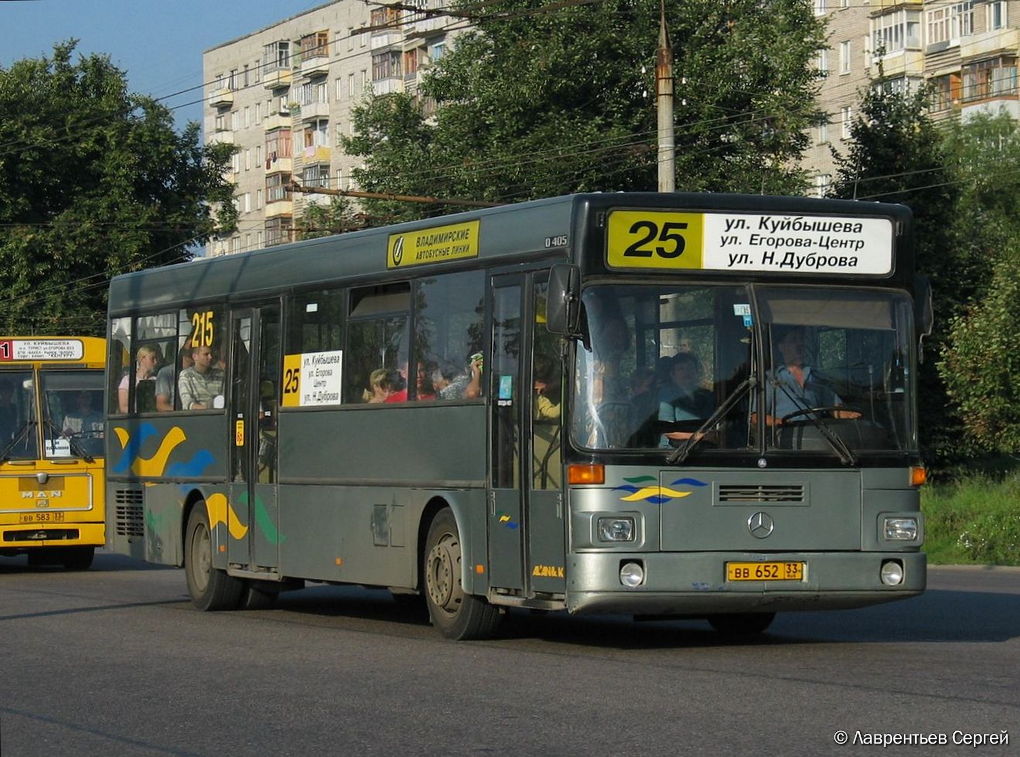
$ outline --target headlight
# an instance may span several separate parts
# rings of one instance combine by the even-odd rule
[[[898,517],[888,517],[884,519],[883,531],[884,539],[890,541],[916,541],[918,533],[918,524],[916,518]]]
[[[599,540],[605,542],[628,542],[634,540],[635,528],[635,523],[633,517],[599,517],[597,520],[597,532]]]
[[[636,587],[642,584],[644,580],[644,573],[643,566],[640,562],[630,561],[621,565],[620,570],[620,580],[623,585],[630,588]]]
[[[898,560],[887,560],[882,563],[880,573],[881,580],[884,585],[895,586],[902,583],[904,575],[903,566]]]

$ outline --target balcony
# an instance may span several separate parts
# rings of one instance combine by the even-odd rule
[[[230,107],[233,103],[233,91],[225,86],[212,91],[209,97],[209,103],[213,108]]]
[[[917,77],[922,77],[924,73],[925,56],[920,50],[907,50],[889,54],[881,58],[883,79],[890,79],[900,76]],[[870,75],[877,80],[880,71],[877,60],[870,66]]]
[[[402,77],[393,77],[372,81],[372,90],[373,94],[378,96],[388,94],[399,93],[404,91],[404,81]]]
[[[305,164],[322,163],[329,164],[332,151],[330,147],[326,146],[308,146],[303,148],[302,155],[302,161]]]
[[[300,69],[301,75],[310,78],[316,78],[328,75],[330,60],[327,55],[319,54],[308,59],[302,60]]]
[[[289,112],[285,113],[274,113],[266,118],[263,125],[264,130],[268,132],[276,129],[285,128],[290,128],[292,124],[292,118]]]
[[[291,216],[293,212],[293,202],[290,198],[266,203],[265,209],[265,218],[271,218],[281,216]]]
[[[216,131],[206,137],[206,145],[210,146],[218,144],[234,144],[234,135],[232,131]]]
[[[263,79],[263,85],[266,89],[273,90],[288,88],[291,84],[292,78],[292,71],[289,69],[276,69],[278,70],[266,72]]]
[[[968,36],[961,41],[960,50],[961,59],[965,61],[991,57],[999,53],[1015,55],[1020,45],[1020,29],[1003,29]]]
[[[372,34],[370,44],[370,49],[374,51],[394,45],[400,45],[403,39],[401,34],[396,32],[385,32],[381,33],[377,32]]]
[[[265,162],[265,169],[267,174],[284,172],[288,173],[292,172],[293,161],[291,157],[273,157],[273,154],[269,154]]]
[[[300,109],[300,117],[303,121],[323,119],[328,119],[330,115],[330,108],[328,103],[324,102],[318,102],[301,105]]]

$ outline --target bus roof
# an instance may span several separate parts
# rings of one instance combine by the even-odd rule
[[[194,261],[114,277],[110,291],[110,315],[116,315],[140,308],[171,307],[227,296],[239,299],[344,279],[392,273],[421,266],[448,267],[467,258],[479,261],[516,260],[546,253],[574,254],[595,213],[617,207],[705,211],[890,218],[899,233],[909,224],[910,211],[902,205],[810,198],[704,193],[594,193],[563,196],[477,210],[270,247],[256,251]]]

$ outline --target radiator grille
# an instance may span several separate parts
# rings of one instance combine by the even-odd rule
[[[138,489],[127,489],[114,491],[115,528],[117,536],[144,536],[143,492]]]
[[[719,502],[783,502],[800,503],[804,502],[804,486],[799,484],[779,485],[748,484],[744,485],[719,485]]]

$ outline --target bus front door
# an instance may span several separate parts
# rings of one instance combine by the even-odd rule
[[[280,386],[280,356],[281,342],[279,305],[273,304],[235,311],[232,318],[233,335],[230,365],[231,387],[230,406],[233,434],[232,480],[230,486],[230,501],[245,533],[241,538],[231,540],[230,562],[255,571],[273,570],[279,567],[279,510],[277,492],[277,458],[276,425]]]
[[[565,592],[564,538],[560,434],[561,365],[558,342],[545,328],[546,281],[515,274],[493,278],[493,310],[490,381],[490,405],[492,409],[491,476],[488,507],[490,584],[495,590],[532,598]]]

